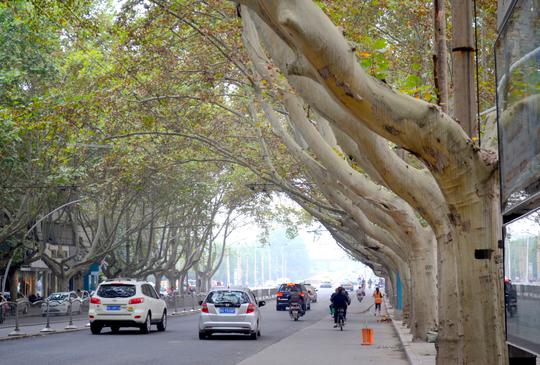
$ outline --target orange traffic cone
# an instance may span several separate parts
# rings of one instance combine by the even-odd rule
[[[365,327],[367,328],[362,328],[362,341],[363,339],[362,345],[370,345],[374,344],[374,332],[372,328],[369,328]]]

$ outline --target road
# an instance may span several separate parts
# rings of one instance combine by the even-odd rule
[[[331,289],[319,289],[319,303],[314,303],[311,310],[298,322],[291,321],[287,312],[275,311],[275,301],[270,301],[267,306],[261,308],[263,316],[262,336],[256,341],[250,340],[246,337],[233,335],[214,335],[211,339],[202,341],[198,339],[197,323],[198,319],[197,314],[169,319],[167,332],[153,332],[148,335],[141,335],[138,330],[128,328],[114,335],[106,328],[100,336],[92,335],[88,330],[0,342],[1,362],[10,365],[39,363],[44,364],[74,363],[81,364],[187,364],[218,364],[222,365],[235,364],[261,351],[267,347],[285,338],[306,327],[313,325],[328,315],[328,299]]]
[[[518,297],[518,312],[512,317],[508,316],[507,319],[508,341],[514,344],[540,353],[540,299]]]

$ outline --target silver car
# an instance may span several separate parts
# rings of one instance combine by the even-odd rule
[[[261,316],[259,307],[265,305],[265,301],[257,301],[250,289],[246,288],[214,288],[209,292],[204,301],[199,302],[202,306],[199,321],[199,339],[205,339],[213,333],[241,333],[250,335],[251,339],[255,340],[260,336],[261,322]]]

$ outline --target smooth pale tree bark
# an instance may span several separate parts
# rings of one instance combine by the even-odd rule
[[[309,63],[309,69],[301,63],[290,64],[288,69],[313,79],[320,83],[342,107],[362,121],[371,130],[414,153],[426,164],[438,183],[448,206],[453,244],[457,247],[458,268],[457,272],[458,282],[467,283],[459,288],[463,315],[463,349],[459,348],[454,358],[462,358],[462,362],[480,364],[506,364],[506,348],[503,333],[503,300],[500,276],[501,255],[497,246],[500,225],[495,160],[493,154],[476,146],[457,123],[435,106],[395,92],[386,85],[371,77],[364,72],[357,61],[351,47],[340,32],[314,3],[306,0],[286,1],[246,1],[241,2],[252,8],[297,54],[304,56]]]

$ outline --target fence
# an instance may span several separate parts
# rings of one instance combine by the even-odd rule
[[[14,329],[8,334],[11,336],[20,336],[25,334],[22,328],[33,326],[43,326],[40,332],[53,332],[50,326],[51,323],[66,323],[65,329],[73,329],[78,328],[74,325],[73,319],[86,322],[89,304],[89,298],[72,300],[71,298],[62,301],[45,299],[31,303],[25,299],[14,301],[5,301],[0,303],[0,329]],[[190,294],[179,294],[167,296],[163,298],[166,302],[168,308],[169,314],[178,314],[184,312],[191,312],[199,310],[200,306],[199,303],[206,297],[206,293],[192,293]],[[277,290],[276,288],[254,288],[252,290],[257,300],[269,300],[275,298]],[[65,304],[62,310],[58,310],[58,304]]]
[[[190,311],[197,310],[200,308],[199,302],[203,300],[206,296],[206,293],[193,293],[189,294],[180,294],[168,295],[162,298],[166,301],[169,313],[177,313]],[[252,290],[257,300],[268,300],[274,298],[277,292],[277,288],[256,288]]]

